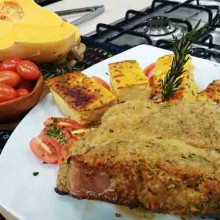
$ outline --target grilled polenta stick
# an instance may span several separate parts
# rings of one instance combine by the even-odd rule
[[[208,86],[205,90],[201,91],[198,95],[198,100],[202,102],[213,102],[218,104],[219,106],[220,104],[220,80],[216,80],[214,81],[210,84]]]
[[[118,62],[109,64],[110,78],[110,84],[112,92],[116,95],[119,102],[134,100],[147,100],[149,96],[150,92],[150,88],[148,80],[140,66],[138,62],[134,60],[128,60],[126,61]]]
[[[184,70],[185,72],[180,76],[183,78],[181,84],[179,88],[169,100],[170,101],[196,101],[198,92],[199,91],[198,86],[195,81],[193,74],[193,67],[191,63],[191,57],[189,57],[189,58],[185,65],[184,66]],[[151,98],[152,98],[156,101],[160,101],[162,92],[162,85],[161,83],[170,69],[172,64],[173,56],[174,55],[166,55],[157,59],[154,69],[151,71],[150,75],[154,76],[153,77],[154,84],[152,88],[151,94]]]
[[[87,76],[80,72],[75,72],[73,73],[68,73],[61,76],[55,77],[47,80],[47,84],[50,88],[50,92],[52,93],[55,103],[61,111],[66,117],[74,120],[83,125],[88,124],[95,121],[100,121],[102,114],[112,105],[116,103],[116,99],[115,95],[105,88],[99,84],[93,81]]]

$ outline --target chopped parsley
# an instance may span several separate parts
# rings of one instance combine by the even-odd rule
[[[66,94],[62,94],[62,98],[65,98],[66,96]]]
[[[65,134],[61,131],[60,132],[60,128],[52,125],[48,126],[48,131],[47,129],[46,135],[50,136],[56,139],[62,139],[63,138]]]
[[[54,123],[58,123],[60,121],[56,118],[52,118],[53,122]]]
[[[109,129],[109,132],[112,133],[115,131],[113,129]]]
[[[92,126],[96,127],[98,125],[97,121],[93,121],[89,124]]]
[[[39,175],[39,172],[35,172],[37,171],[33,172],[33,176],[35,176]]]
[[[62,139],[58,142],[61,144],[67,143],[67,140],[66,139]]]
[[[60,78],[60,82],[65,83],[67,83],[67,79],[63,78]]]
[[[115,217],[119,218],[123,216],[122,215],[118,213],[115,213]]]

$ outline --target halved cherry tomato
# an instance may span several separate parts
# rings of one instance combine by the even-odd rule
[[[16,68],[18,64],[22,61],[21,59],[17,57],[12,57],[14,58],[9,58],[3,61],[3,63],[1,65],[0,70],[3,71],[16,71]]]
[[[144,69],[144,72],[147,77],[150,84],[151,85],[153,85],[154,84],[153,75],[151,75],[151,71],[155,68],[155,63],[153,63],[151,64]]]
[[[61,147],[61,151],[58,157],[58,165],[59,163],[60,167],[67,158],[69,154],[69,152],[71,148],[74,141],[77,140],[77,136],[76,135],[74,136],[68,140],[68,142]]]
[[[77,130],[78,129],[83,129],[84,127],[85,126],[81,125],[77,122],[75,120],[63,118],[57,117],[52,117],[48,118],[44,123],[44,126],[53,125],[65,127],[70,127]]]
[[[35,63],[32,62],[27,60],[23,60],[25,61],[22,61],[17,65],[16,70],[17,72],[23,79],[31,81],[35,80],[39,77],[40,73],[40,71]]]
[[[58,159],[58,155],[60,154],[61,146],[52,138],[48,136],[44,135],[39,135],[31,140],[30,143],[30,147],[32,151],[35,155],[37,157],[44,162],[51,164],[56,163]]]
[[[17,98],[17,94],[15,90],[10,86],[4,84],[0,84],[0,103],[7,101],[12,100],[16,98]]]
[[[66,141],[71,137],[71,133],[64,127],[55,126],[51,125],[53,126],[47,126],[42,130],[40,134],[42,135],[46,135],[49,136],[58,142],[61,142],[62,144],[62,140]]]
[[[29,91],[25,89],[24,89],[20,88],[22,89],[17,89],[16,91],[19,97],[21,96],[25,96],[29,94]]]
[[[33,90],[34,84],[33,82],[22,79],[21,79],[20,83],[18,87],[19,88],[25,89],[29,91],[30,92]]]
[[[20,80],[20,76],[16,73],[12,71],[1,71],[0,74],[0,82],[1,84],[5,84],[11,86],[11,87],[15,87],[19,84]]]
[[[107,89],[110,90],[110,86],[103,80],[100,78],[96,76],[92,76],[91,79],[96,82],[100,84]]]

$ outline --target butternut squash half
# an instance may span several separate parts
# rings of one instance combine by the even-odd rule
[[[17,56],[23,59],[29,59],[38,63],[49,62],[57,62],[65,58],[73,46],[80,43],[80,36],[78,28],[64,21],[56,14],[46,9],[39,6],[32,0],[0,0],[0,61],[1,61],[9,57]]]

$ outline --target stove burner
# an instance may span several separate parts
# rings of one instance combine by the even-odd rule
[[[162,36],[166,35],[171,34],[176,31],[176,29],[172,23],[169,18],[161,16],[155,16],[157,17],[152,17],[148,19],[143,23],[145,24],[140,25],[137,30],[139,32],[146,34],[150,36]]]
[[[167,28],[165,27],[169,26],[170,21],[169,20],[167,17],[157,16],[155,17],[150,18],[146,21],[146,25],[150,28]]]

